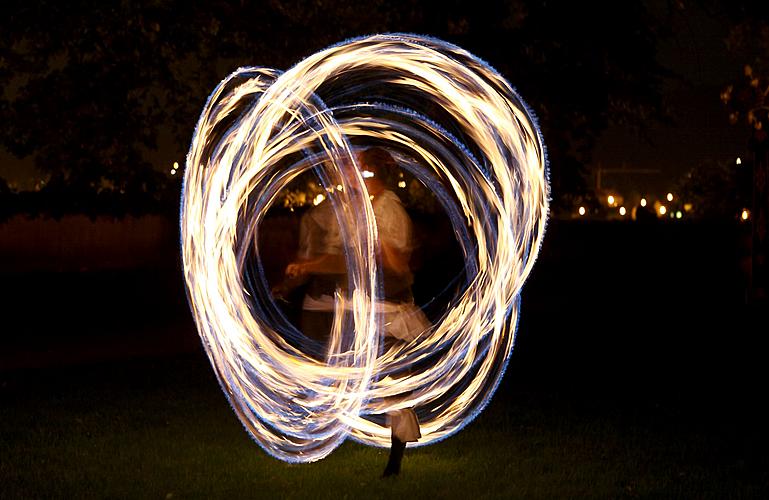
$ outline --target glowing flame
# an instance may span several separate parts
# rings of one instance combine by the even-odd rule
[[[312,55],[284,73],[264,68],[241,68],[216,87],[200,117],[187,159],[181,214],[183,266],[191,306],[201,339],[224,391],[245,428],[265,451],[282,460],[305,462],[324,458],[348,437],[370,445],[389,446],[390,432],[383,415],[401,409],[414,407],[420,419],[421,446],[456,433],[485,406],[501,378],[513,347],[522,284],[530,273],[544,235],[549,195],[541,135],[523,102],[502,77],[466,51],[443,42],[410,35],[386,35],[353,40]],[[415,340],[385,347],[377,294],[376,221],[362,175],[356,165],[355,148],[369,139],[408,152],[416,161],[411,173],[440,197],[465,256],[467,281],[441,318]],[[324,188],[335,187],[326,198],[336,213],[347,254],[349,291],[337,294],[335,318],[327,351],[321,360],[290,339],[303,337],[288,325],[271,323],[274,302],[265,286],[247,289],[243,274],[252,241],[258,241],[259,223],[278,195],[296,176],[312,167],[320,172]],[[411,108],[377,103],[371,96],[386,88],[393,95],[403,94]],[[321,85],[329,79],[355,82],[339,97]],[[469,148],[446,130],[459,131],[474,147]],[[418,361],[427,367],[411,372]]]

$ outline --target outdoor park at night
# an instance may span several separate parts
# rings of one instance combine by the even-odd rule
[[[769,495],[768,414],[763,404],[769,281],[769,136],[769,7],[759,2],[543,2],[516,0],[473,3],[390,1],[363,3],[333,0],[186,4],[174,1],[79,4],[12,2],[2,6],[0,174],[0,270],[3,317],[0,346],[0,497],[243,498],[458,498],[765,498]]]

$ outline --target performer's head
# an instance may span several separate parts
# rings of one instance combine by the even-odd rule
[[[386,188],[385,179],[385,175],[388,171],[392,171],[397,167],[397,163],[388,151],[380,147],[371,147],[357,153],[357,157],[358,163],[363,175],[369,194],[375,196],[380,193]]]

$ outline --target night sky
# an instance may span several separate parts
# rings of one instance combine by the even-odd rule
[[[671,36],[658,38],[657,61],[675,75],[666,79],[663,88],[663,98],[669,109],[671,124],[648,120],[642,134],[623,126],[611,125],[600,135],[585,173],[587,187],[595,187],[594,169],[638,168],[659,170],[659,174],[626,176],[618,175],[604,175],[603,188],[631,189],[659,195],[673,188],[676,181],[691,168],[708,161],[727,162],[747,155],[745,146],[747,133],[743,126],[729,125],[727,109],[718,96],[729,83],[740,79],[746,58],[728,51],[725,40],[729,31],[728,21],[714,7],[708,13],[697,3],[686,3],[685,9],[673,8]],[[15,158],[0,147],[0,176],[21,189],[30,189],[38,176],[31,160]],[[163,172],[174,161],[182,161],[177,152],[179,146],[161,134],[158,151],[151,153],[149,158]],[[647,4],[650,11],[661,17],[670,6],[666,1],[650,0]],[[255,55],[253,64],[262,64]],[[483,53],[477,53],[482,58],[488,57]]]
[[[78,2],[7,0],[0,7],[0,269],[0,498],[477,498],[769,498],[769,414],[760,395],[765,393],[769,286],[769,142],[767,108],[769,81],[769,0],[609,0],[598,2],[563,0],[282,0],[187,2],[177,0]],[[400,293],[436,322],[462,314],[496,320],[521,306],[510,356],[479,387],[495,392],[488,406],[455,437],[405,452],[404,473],[395,481],[379,479],[389,452],[348,441],[325,460],[300,466],[276,461],[253,441],[236,416],[251,404],[226,399],[220,377],[231,375],[210,363],[221,350],[197,325],[221,326],[221,344],[318,356],[322,347],[302,322],[316,284],[345,278],[334,263],[361,227],[347,228],[334,256],[319,248],[310,271],[300,242],[315,204],[339,210],[334,190],[309,168],[272,196],[264,196],[277,177],[263,176],[241,197],[226,185],[196,184],[191,170],[182,188],[185,154],[207,97],[230,72],[250,64],[284,70],[325,47],[352,37],[382,32],[410,32],[442,38],[487,61],[512,83],[536,114],[549,156],[551,197],[545,239],[527,238],[525,216],[534,212],[521,203],[456,218],[403,166],[384,161],[381,172],[408,212],[406,251],[377,250],[380,292],[392,275]],[[481,368],[470,356],[487,353],[500,332],[464,342],[484,326],[451,325],[434,352],[406,359],[396,371],[370,372],[375,388],[417,374],[453,398]],[[256,319],[267,335],[230,334],[234,316],[217,323],[201,314],[201,294],[219,287],[214,309]],[[305,383],[260,419],[316,416],[299,408],[319,400]],[[469,376],[447,388],[443,371],[433,380],[421,376],[449,350]],[[485,289],[493,274],[509,279],[534,255],[537,262],[511,307],[504,282]],[[265,388],[254,358],[234,356],[237,374],[252,377],[249,388]],[[232,218],[213,227],[208,212],[185,212],[195,199]],[[480,234],[511,228],[523,235],[517,244]],[[274,167],[305,168],[306,158],[293,151]],[[447,184],[436,193],[459,208],[464,199]],[[334,91],[350,89],[343,73],[324,82]],[[408,274],[384,273],[391,252]],[[452,413],[440,398],[433,408],[414,403],[418,411]],[[190,241],[212,252],[213,259],[194,259]],[[425,100],[426,114],[446,115],[441,102]],[[726,44],[740,29],[745,36],[739,51]],[[194,167],[211,170],[212,147]],[[525,175],[513,195],[526,200]],[[274,372],[292,375],[293,358]],[[230,131],[236,112],[216,125]],[[187,238],[186,228],[215,233]],[[328,243],[328,228],[311,239]],[[605,171],[597,191],[594,172]],[[304,277],[288,272],[304,264]],[[492,299],[496,308],[476,309]],[[620,169],[657,173],[605,172]]]
[[[727,110],[718,97],[727,85],[742,74],[744,63],[728,51],[725,40],[728,34],[728,25],[693,5],[686,14],[675,17],[672,37],[661,42],[659,46],[658,61],[664,66],[677,73],[679,77],[667,79],[664,89],[665,100],[671,111],[673,123],[667,124],[650,121],[644,138],[624,127],[611,127],[603,133],[594,152],[593,166],[607,168],[630,168],[659,169],[659,174],[629,176],[623,181],[618,177],[604,176],[604,186],[634,184],[639,190],[662,193],[672,189],[672,183],[691,168],[705,161],[733,161],[739,156],[746,157],[746,133],[743,127],[729,124]]]

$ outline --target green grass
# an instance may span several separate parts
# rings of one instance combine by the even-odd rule
[[[348,441],[323,461],[295,466],[270,458],[248,437],[226,402],[207,364],[199,356],[68,368],[0,373],[2,401],[0,414],[0,498],[337,498],[718,498],[762,498],[769,493],[765,456],[750,455],[757,444],[766,443],[766,433],[759,438],[738,426],[696,420],[672,407],[575,398],[509,388],[500,391],[487,410],[461,433],[441,443],[407,451],[401,476],[385,480],[380,478],[388,452]]]

